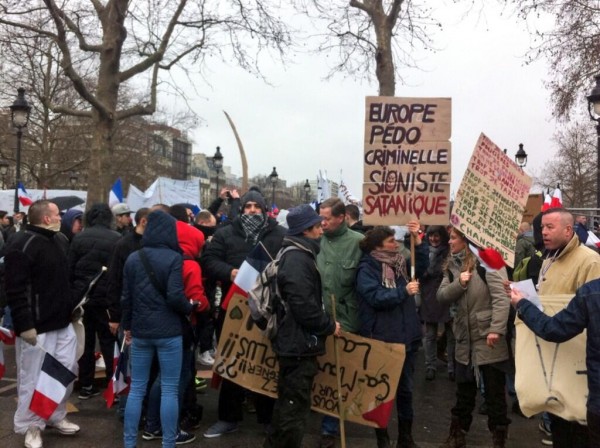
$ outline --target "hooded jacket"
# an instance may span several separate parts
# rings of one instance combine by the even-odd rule
[[[281,258],[278,270],[277,280],[282,300],[288,305],[288,313],[283,313],[281,305],[278,309],[278,318],[281,319],[277,335],[273,341],[273,350],[280,356],[313,356],[325,354],[325,337],[335,331],[335,322],[325,311],[323,306],[320,275],[316,265],[316,257],[319,250],[319,242],[305,237],[287,236],[283,239],[282,250],[287,247],[292,246],[300,249],[287,251]]]
[[[83,212],[80,210],[74,209],[70,209],[61,217],[61,225],[60,232],[66,236],[69,242],[73,239],[74,235],[72,231],[73,224],[76,219],[80,219],[81,220],[83,216]]]
[[[182,318],[191,312],[192,306],[185,296],[183,282],[182,265],[183,261],[177,239],[175,219],[161,211],[154,211],[148,215],[148,222],[142,238],[143,250],[146,255],[158,282],[164,288],[161,292],[155,288],[140,258],[140,251],[133,252],[125,262],[123,293],[121,304],[123,329],[131,331],[133,337],[150,339],[182,336]]]
[[[121,235],[110,228],[113,220],[113,215],[107,204],[99,203],[94,205],[85,213],[85,226],[83,231],[75,235],[71,243],[68,255],[70,279],[75,296],[79,299],[83,297],[92,279],[101,272],[102,267],[108,267],[111,255],[115,246]],[[100,278],[89,295],[88,307],[108,308],[110,303],[107,297],[107,276],[105,272]]]
[[[204,236],[201,231],[181,221],[176,221],[177,237],[179,246],[183,254],[183,279],[185,295],[188,300],[200,302],[196,312],[201,312],[206,311],[209,307],[209,303],[205,293],[202,281],[202,273],[200,265],[197,260],[202,250],[205,241]]]

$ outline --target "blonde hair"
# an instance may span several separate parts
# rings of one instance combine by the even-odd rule
[[[471,272],[476,268],[477,262],[476,258],[468,247],[468,241],[465,237],[464,234],[454,227],[449,227],[448,232],[450,234],[453,232],[460,238],[464,241],[466,246],[465,251],[465,256],[461,268],[461,272]],[[452,258],[452,253],[450,252],[443,266],[443,270],[447,270],[450,262]]]

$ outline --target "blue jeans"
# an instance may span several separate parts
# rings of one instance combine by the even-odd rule
[[[160,414],[162,425],[164,448],[174,448],[177,433],[178,415],[178,387],[182,361],[182,336],[169,338],[147,339],[133,338],[131,349],[131,367],[132,371],[131,386],[125,412],[124,435],[124,448],[136,448],[137,435],[143,400],[145,395],[152,361],[155,353],[157,354],[161,376],[161,397]]]
[[[151,387],[148,398],[146,420],[146,431],[153,432],[161,428],[161,419],[160,414],[161,406],[161,383],[162,371],[161,371]],[[191,371],[190,366],[193,359],[193,351],[188,349],[183,351],[182,363],[182,367],[179,379],[178,404],[178,409],[181,410],[185,393],[188,383],[190,383],[192,374]]]

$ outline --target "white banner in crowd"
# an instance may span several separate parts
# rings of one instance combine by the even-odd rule
[[[199,179],[194,177],[192,180],[177,180],[163,177],[159,177],[144,193],[133,185],[130,184],[126,202],[130,208],[134,212],[143,207],[148,207],[160,203],[168,205],[172,205],[180,203],[187,203],[198,206],[201,209]]]
[[[78,190],[48,189],[49,190],[37,189],[27,189],[27,197],[33,201],[39,200],[44,198],[44,191],[46,195],[46,199],[52,199],[57,197],[72,196],[77,196],[85,201],[87,197],[87,192]],[[15,194],[14,190],[0,190],[0,209],[9,212],[9,216],[13,214],[14,204],[14,196]],[[23,212],[27,212],[30,206],[25,206],[20,203],[19,206],[19,210]],[[80,205],[82,206],[73,207],[77,209],[84,210],[85,204]]]

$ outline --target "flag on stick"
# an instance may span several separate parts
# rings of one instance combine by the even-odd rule
[[[113,375],[109,383],[107,388],[103,394],[108,408],[112,407],[116,396],[128,393],[131,380],[128,365],[128,354],[123,343],[120,352],[118,346],[115,342],[113,365]]]
[[[76,375],[52,356],[48,353],[45,353],[41,371],[30,404],[29,409],[43,419],[48,420],[65,397],[68,386],[75,380]]]
[[[123,202],[123,195],[121,179],[119,177],[113,185],[109,193],[109,207],[113,208],[113,206]]]
[[[20,181],[18,184],[18,199],[22,206],[29,206],[34,203],[30,196],[25,189],[23,184]]]

